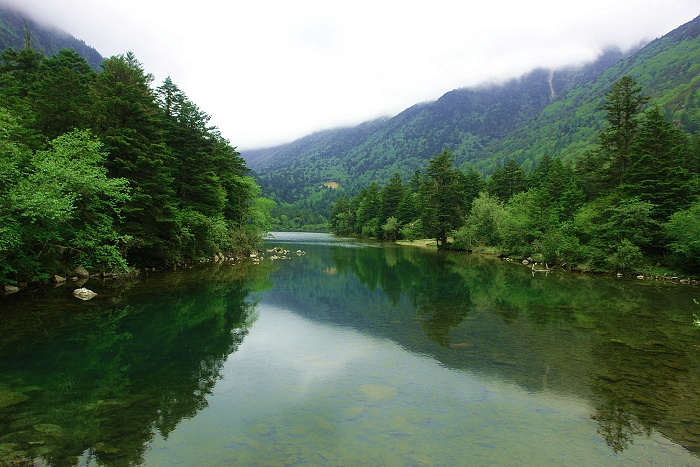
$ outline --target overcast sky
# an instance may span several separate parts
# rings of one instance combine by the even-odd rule
[[[700,14],[698,0],[593,0],[583,1],[550,0],[432,1],[246,0],[0,0],[31,11],[35,19],[54,24],[89,44],[106,57],[132,51],[159,85],[167,75],[204,111],[210,114],[223,135],[242,150],[287,142],[320,129],[358,123],[379,116],[392,116],[414,104],[435,99],[451,89],[518,76],[538,66],[553,67],[593,60],[606,46],[615,45],[625,48],[661,36]]]

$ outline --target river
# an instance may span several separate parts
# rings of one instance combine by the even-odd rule
[[[341,238],[325,234],[277,233],[264,247],[290,250],[287,254],[268,252],[264,261],[201,265],[176,272],[143,274],[134,280],[102,281],[92,279],[85,285],[99,294],[85,303],[72,297],[72,285],[3,297],[0,307],[0,464],[73,466],[268,465],[700,465],[700,330],[691,325],[700,289],[685,284],[587,276],[560,270],[534,274],[525,266],[488,257]]]

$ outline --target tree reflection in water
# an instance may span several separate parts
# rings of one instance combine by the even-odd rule
[[[0,359],[3,363],[0,385],[0,461],[9,465],[34,465],[32,459],[40,458],[50,465],[75,465],[83,453],[101,465],[137,465],[142,464],[145,446],[157,433],[166,438],[183,419],[189,418],[205,407],[226,359],[242,343],[254,319],[251,291],[264,289],[270,266],[222,265],[203,269],[200,276],[191,272],[151,275],[131,284],[123,282],[110,286],[97,284],[100,299],[84,303],[56,297],[45,301],[27,300],[16,308],[5,312],[1,325]],[[22,395],[25,401],[13,404],[12,395]]]

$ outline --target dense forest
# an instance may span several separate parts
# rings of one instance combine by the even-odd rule
[[[153,79],[131,53],[105,59],[97,73],[77,51],[64,49],[49,57],[34,48],[28,28],[22,49],[9,47],[0,56],[0,284],[15,284],[23,281],[44,280],[54,274],[63,274],[80,265],[90,271],[127,271],[133,267],[162,267],[210,256],[216,253],[250,251],[260,240],[260,234],[267,226],[271,201],[259,197],[260,190],[235,148],[209,122],[210,117],[195,105],[168,77],[159,87],[152,86]]]
[[[651,264],[674,267],[689,273],[700,273],[700,136],[684,132],[679,123],[668,120],[656,105],[648,106],[649,98],[632,78],[624,76],[606,93],[601,108],[607,122],[597,135],[598,143],[574,163],[545,156],[529,174],[513,159],[500,166],[485,180],[473,166],[464,171],[456,167],[454,153],[447,148],[429,160],[424,170],[417,170],[406,183],[398,173],[381,189],[375,181],[354,197],[338,199],[329,220],[333,231],[339,234],[354,234],[391,240],[431,237],[436,239],[438,247],[494,252],[509,256],[553,263],[567,263],[585,270],[631,273]]]

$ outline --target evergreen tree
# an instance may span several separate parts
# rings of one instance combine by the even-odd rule
[[[83,57],[72,50],[61,50],[52,57],[43,60],[39,68],[39,75],[32,87],[29,94],[29,102],[36,116],[34,127],[48,139],[52,139],[73,129],[86,127],[86,116],[90,103],[88,93],[89,85],[96,79],[96,74]]]
[[[446,148],[442,153],[429,160],[421,187],[421,195],[423,199],[422,219],[424,228],[428,234],[435,238],[439,249],[446,248],[448,233],[460,226],[462,217],[466,214],[464,210],[464,197],[461,189],[460,176],[454,165],[455,154]]]
[[[460,172],[462,179],[462,183],[464,195],[464,210],[468,213],[471,209],[473,202],[485,188],[486,183],[479,173],[473,165],[469,165],[465,173]]]
[[[489,193],[498,197],[504,204],[514,195],[526,190],[526,177],[524,171],[521,166],[517,164],[514,159],[510,159],[505,165],[500,167],[495,170],[489,179],[487,186]]]
[[[629,76],[625,76],[614,84],[613,89],[605,94],[605,104],[600,108],[606,112],[607,128],[601,131],[599,137],[601,147],[605,153],[610,165],[608,174],[610,187],[616,186],[622,182],[622,178],[629,165],[631,153],[639,122],[642,108],[649,100],[648,96],[643,96],[641,87]]]
[[[624,174],[620,189],[627,198],[635,197],[650,202],[654,207],[653,218],[658,222],[665,222],[678,207],[688,203],[692,194],[691,175],[683,164],[690,147],[687,137],[680,129],[664,118],[658,107],[654,106],[645,112],[644,117],[639,126],[632,148],[630,165]]]
[[[380,224],[379,223],[379,218],[381,210],[381,201],[378,186],[376,182],[372,182],[368,188],[362,190],[357,197],[356,222],[356,233],[369,237],[374,237],[378,236]]]
[[[136,265],[154,265],[181,261],[178,236],[180,232],[171,169],[173,165],[165,143],[163,118],[153,93],[149,86],[152,76],[145,73],[141,65],[129,52],[126,56],[116,56],[106,60],[90,91],[92,104],[91,120],[93,129],[104,143],[108,156],[107,166],[111,176],[127,178],[133,190],[131,200],[123,211],[123,232],[134,239],[133,247],[130,251],[130,260]]]
[[[381,207],[380,216],[379,220],[381,225],[385,223],[389,217],[395,216],[398,208],[403,198],[404,192],[403,182],[399,173],[395,173],[386,186],[380,191]]]

